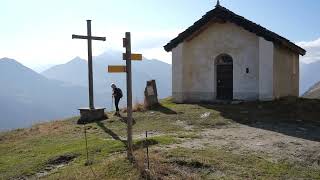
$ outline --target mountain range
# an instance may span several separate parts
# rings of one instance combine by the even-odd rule
[[[132,65],[133,83],[133,99],[139,101],[143,100],[144,94],[144,89],[146,85],[146,81],[153,79],[157,79],[157,86],[159,90],[159,97],[166,97],[171,95],[171,65],[155,59],[150,60],[145,58],[141,61],[133,61]],[[111,90],[110,86],[112,82],[116,84],[126,93],[126,77],[125,73],[107,73],[107,65],[123,65],[126,63],[122,59],[122,53],[115,51],[108,51],[94,58],[93,64],[94,88],[96,92],[101,93],[105,93],[110,94]],[[87,69],[88,69],[87,61],[77,57],[76,58],[65,64],[55,66],[41,73],[44,76],[50,79],[53,79],[80,86],[87,87],[88,79]]]
[[[0,84],[2,85],[0,89],[0,111],[1,115],[0,124],[0,131],[8,129],[31,126],[34,123],[78,115],[79,113],[77,109],[88,105],[88,86],[87,61],[77,57],[64,64],[56,65],[40,73],[38,73],[15,60],[7,58],[0,59]],[[126,93],[126,77],[125,73],[121,73],[111,74],[107,72],[107,65],[120,65],[126,63],[122,59],[122,53],[117,51],[105,51],[107,52],[93,58],[94,86],[95,105],[98,107],[105,107],[109,110],[112,110],[111,83],[115,83],[122,89],[124,94]],[[133,75],[133,102],[142,102],[144,97],[144,89],[148,80],[155,79],[157,84],[159,98],[167,97],[171,95],[171,80],[172,78],[171,65],[158,60],[143,58],[143,61],[135,61],[132,63]],[[312,98],[320,98],[320,61],[309,64],[300,63],[300,92],[303,97]],[[124,106],[126,102],[125,95],[120,104]]]
[[[77,111],[70,108],[79,105],[85,105],[87,101],[84,97],[87,93],[85,88],[81,87],[73,86],[54,80],[50,80],[43,76],[24,66],[15,60],[7,58],[0,59],[0,82],[2,86],[0,89],[0,108],[1,118],[0,125],[1,129],[6,129],[10,128],[23,127],[39,121],[62,118],[67,117]]]
[[[314,85],[306,92],[301,96],[305,98],[316,99],[320,99],[320,81]]]
[[[300,63],[300,95],[302,95],[306,93],[309,89],[309,88],[313,86],[320,81],[320,61],[315,61],[317,62],[309,63],[311,64]]]
[[[302,94],[302,97],[306,98],[319,99],[320,99],[320,61],[318,61],[308,64],[301,64],[301,67],[300,86]]]
[[[0,89],[0,112],[1,116],[0,123],[0,131],[15,128],[26,127],[38,122],[53,120],[78,115],[78,108],[88,106],[88,92],[87,81],[88,77],[87,70],[87,61],[77,57],[65,64],[56,65],[41,73],[37,73],[31,69],[24,66],[16,60],[5,58],[0,59],[0,84],[2,85]],[[122,89],[124,94],[126,93],[125,84],[126,74],[109,74],[106,69],[108,65],[113,65],[124,64],[121,52],[109,51],[99,56],[93,58],[94,86],[95,103],[96,107],[107,107],[107,111],[111,109],[112,101],[110,84],[115,83]],[[171,65],[158,60],[151,60],[144,58],[142,62],[133,62],[133,98],[134,102],[142,102],[144,89],[146,85],[146,80],[156,79],[160,99],[171,95]],[[121,105],[125,104],[126,99],[124,97]]]

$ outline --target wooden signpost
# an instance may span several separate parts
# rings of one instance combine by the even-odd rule
[[[126,50],[126,51],[123,55],[123,60],[126,60],[126,66],[108,66],[108,71],[109,73],[113,73],[126,72],[127,86],[127,157],[132,163],[133,159],[133,152],[132,131],[132,78],[131,61],[134,60],[142,60],[142,54],[132,54],[131,51],[131,36],[130,32],[126,32],[125,34],[125,38],[123,38],[123,46]]]

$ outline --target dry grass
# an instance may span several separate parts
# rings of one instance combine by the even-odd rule
[[[138,103],[134,103],[133,106],[132,111],[135,112],[143,112],[147,111],[147,107],[143,104],[136,102]],[[123,108],[122,111],[124,113],[128,112],[127,111],[127,108]]]
[[[136,168],[140,171],[141,177],[145,179],[149,179],[153,180],[160,179],[183,179],[188,180],[201,179],[201,177],[199,176],[194,172],[190,169],[186,168],[181,168],[178,164],[174,162],[170,162],[159,153],[161,152],[156,151],[152,151],[149,155],[150,169],[147,168],[147,159],[146,150],[144,149],[140,149],[135,151]]]
[[[41,136],[54,136],[73,132],[75,127],[81,126],[79,125],[74,126],[75,122],[76,120],[77,122],[78,117],[74,117],[76,118],[71,118],[66,120],[60,121],[60,120],[36,124],[29,128],[19,129],[13,130],[9,132],[6,132],[0,133],[0,141],[3,140],[9,140],[13,141],[20,140],[30,137]]]

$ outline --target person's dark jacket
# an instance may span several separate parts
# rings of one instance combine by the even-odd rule
[[[123,97],[122,90],[120,88],[116,88],[113,90],[113,94],[114,98],[122,98]]]

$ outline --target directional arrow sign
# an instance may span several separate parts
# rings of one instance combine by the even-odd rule
[[[111,73],[121,73],[126,72],[126,66],[120,65],[117,65],[113,66],[108,66],[108,72]]]
[[[131,54],[131,60],[142,60],[142,54]],[[123,53],[123,60],[124,60],[128,59],[126,57],[126,53]]]

